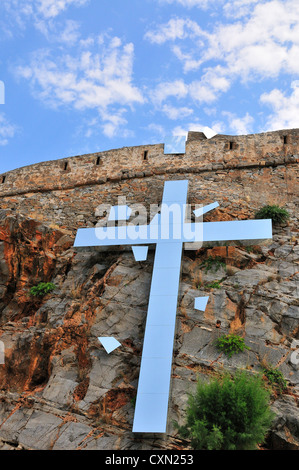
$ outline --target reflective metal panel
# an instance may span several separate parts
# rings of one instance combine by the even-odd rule
[[[260,220],[248,220],[236,221],[214,222],[207,222],[203,223],[203,241],[221,241],[265,239],[272,238],[272,219],[262,219]]]
[[[170,296],[160,295],[151,295],[149,300],[147,320],[146,325],[175,325],[176,320],[176,316],[173,315],[173,312],[176,311],[177,305],[177,295]]]
[[[114,337],[98,337],[98,339],[101,343],[108,354],[109,354],[114,350],[120,346],[121,346],[121,342],[120,344]]]
[[[169,393],[161,394],[141,393],[137,394],[136,401],[134,418],[133,429],[133,433],[165,433],[166,429],[168,405],[168,401]]]
[[[165,394],[169,394],[170,380],[170,376],[165,374],[165,370],[171,369],[172,355],[165,357],[144,357],[142,363],[140,371],[138,393]]]
[[[146,246],[132,246],[132,250],[136,261],[145,261],[147,258],[148,251],[148,247]]]
[[[181,180],[177,181],[165,181],[164,186],[163,196],[162,203],[170,203],[172,202],[178,204],[186,204],[187,200],[188,184],[188,180]]]
[[[212,203],[203,207],[197,209],[193,211],[196,217],[199,217],[208,212],[219,206],[218,202],[213,202],[215,203]]]
[[[142,355],[143,358],[148,357],[158,357],[163,358],[172,357],[173,346],[175,325],[171,326],[172,325],[146,325],[146,334],[144,340],[143,350]]]
[[[161,433],[166,431],[168,401],[176,317],[176,313],[182,250],[182,243],[169,242],[167,243],[157,243],[155,257],[145,333],[142,356],[134,418],[133,432],[150,432]],[[166,199],[170,200],[180,193],[180,203],[185,205],[187,196],[187,185],[184,180],[175,188],[177,182],[166,182],[163,197],[163,204]],[[163,205],[160,217],[163,221]],[[152,421],[154,415],[156,422]],[[149,410],[144,410],[145,405]]]
[[[153,270],[151,288],[150,295],[164,295],[168,296],[177,295],[178,291],[179,283],[180,271],[175,268],[158,268]]]
[[[197,310],[203,311],[204,312],[206,308],[209,298],[210,297],[197,297],[196,299],[195,297],[194,308]]]
[[[169,244],[157,244],[156,249],[155,268],[176,268],[180,266],[182,253],[182,243],[178,242],[176,243],[172,243],[170,247]]]
[[[164,229],[165,224],[159,225],[112,227],[103,227],[78,229],[74,245],[75,247],[98,246],[133,245],[145,244],[166,243],[164,244],[183,242],[208,241],[259,240],[272,238],[272,223],[271,219],[262,219],[260,220],[250,220],[236,221],[193,223],[178,224],[170,225],[168,229]]]
[[[175,136],[168,136],[170,137],[166,137],[164,145],[164,154],[183,154],[185,153],[185,149],[186,137],[184,136],[179,136],[181,137]]]
[[[74,247],[101,246],[134,245],[140,245],[162,243],[190,242],[202,240],[202,224],[178,224],[170,225],[169,229],[161,228],[161,226],[156,224],[149,224],[151,225],[139,226],[107,227],[86,228],[78,229],[74,243]],[[166,227],[164,223],[162,227]]]

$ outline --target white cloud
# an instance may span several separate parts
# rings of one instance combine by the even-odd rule
[[[217,97],[214,90],[209,86],[209,84],[199,80],[200,81],[193,81],[189,86],[189,91],[192,98],[196,101],[200,103],[211,103],[215,101]]]
[[[299,77],[299,0],[219,0],[212,3],[178,0],[164,0],[164,3],[179,3],[184,7],[206,6],[210,8],[222,6],[227,20],[217,21],[213,26],[201,27],[194,18],[176,17],[163,24],[157,26],[146,33],[145,38],[153,44],[168,46],[181,65],[184,75],[183,80],[178,73],[172,82],[161,83],[151,94],[155,105],[163,103],[161,110],[173,109],[178,110],[182,105],[176,107],[175,100],[185,100],[184,107],[191,109],[190,99],[197,105],[205,103],[208,107],[219,99],[222,94],[227,93],[235,82],[245,83],[249,88],[250,82],[263,83],[263,80],[276,79],[282,75],[294,78]],[[294,127],[299,127],[299,89],[295,87],[291,94],[275,89],[262,95],[259,102],[270,107],[272,112],[267,121],[267,130]],[[228,123],[220,122],[214,124],[221,129],[227,129],[234,134],[245,134],[252,132],[255,120],[248,112],[240,116],[232,113],[224,113]],[[194,78],[197,70],[199,77]],[[176,116],[175,110],[172,116]]]
[[[27,65],[18,66],[15,71],[17,76],[27,80],[31,87],[33,95],[48,106],[53,107],[67,106],[79,110],[96,109],[102,119],[103,133],[111,138],[119,127],[127,123],[123,115],[132,105],[143,103],[144,99],[139,89],[133,85],[133,70],[134,48],[132,43],[123,44],[118,37],[110,38],[103,43],[103,37],[96,40],[80,42],[87,47],[75,49],[74,54],[64,52],[59,55],[53,55],[49,50],[40,50],[35,53]]]
[[[188,8],[197,7],[205,9],[206,8],[209,6],[210,2],[209,0],[159,0],[160,3],[169,4],[177,3],[183,6]]]
[[[84,137],[88,138],[96,136],[104,135],[109,138],[118,137],[134,137],[134,132],[126,128],[128,121],[122,115],[127,111],[124,107],[119,109],[115,109],[111,112],[102,110],[99,110],[99,113],[91,118],[85,118],[83,114],[83,116],[79,126],[78,125],[76,134],[80,136],[84,135]]]
[[[8,144],[9,140],[10,139],[15,135],[16,131],[17,130],[15,126],[10,123],[5,116],[3,112],[0,115],[0,146],[4,146]]]
[[[182,100],[186,100],[191,98],[194,103],[200,104],[204,103],[209,104],[216,101],[220,93],[225,92],[230,88],[230,81],[223,74],[221,67],[215,67],[215,69],[211,69],[202,75],[200,79],[191,81],[190,84],[181,79],[170,82],[161,82],[150,94],[151,98],[155,106],[165,112],[169,111],[169,116],[172,120],[179,116],[180,112],[185,116],[191,115],[193,111],[189,106],[178,107],[166,102],[162,108],[161,107],[162,103],[170,99]]]
[[[172,18],[165,24],[159,26],[156,30],[152,31],[147,31],[145,35],[145,39],[149,40],[152,44],[161,44],[167,41],[174,41],[180,38],[180,40],[192,37],[197,37],[205,34],[200,27],[196,22],[189,19]]]
[[[117,134],[123,137],[127,137],[131,132],[123,128],[127,124],[127,120],[123,116],[126,110],[124,109],[118,109],[117,112],[112,113],[101,111],[101,122],[100,127],[102,128],[103,134],[109,138],[113,138]],[[121,127],[122,131],[120,132]]]
[[[78,34],[78,22],[70,20],[65,20],[61,22],[57,19],[60,13],[64,12],[68,7],[77,7],[87,5],[90,0],[1,0],[0,7],[1,17],[1,28],[4,34],[13,38],[21,30],[23,31],[28,25],[32,25],[49,39],[64,42],[74,42]],[[19,31],[16,31],[16,25]]]
[[[49,18],[53,18],[57,16],[71,6],[78,7],[86,4],[91,0],[2,0],[1,5],[8,13],[12,13],[19,21],[27,19],[31,17]]]
[[[260,99],[262,104],[269,106],[274,112],[267,118],[266,131],[291,128],[299,128],[299,82],[295,80],[292,84],[293,90],[288,97],[285,93],[278,89],[273,89],[271,92],[262,94]]]
[[[236,79],[247,80],[252,80],[277,77],[281,72],[288,73],[299,73],[299,63],[298,59],[299,47],[299,2],[295,0],[270,0],[262,2],[251,1],[247,0],[244,4],[247,8],[247,16],[239,18],[232,17],[229,22],[216,23],[212,30],[203,30],[194,20],[179,18],[175,18],[146,33],[145,38],[153,43],[164,44],[170,41],[172,51],[182,64],[185,73],[205,67],[204,72],[214,69],[216,60],[218,68],[222,67],[221,76],[231,82]],[[236,0],[228,3],[236,10],[241,3]]]
[[[218,67],[214,70],[209,70],[198,80],[191,81],[189,84],[181,80],[176,80],[172,82],[161,82],[150,94],[153,103],[157,110],[161,111],[171,119],[182,119],[194,113],[193,109],[190,105],[178,106],[173,104],[173,99],[183,101],[186,103],[191,99],[194,104],[210,104],[216,101],[220,93],[228,90],[230,86],[230,81],[226,78],[221,76],[221,69],[218,75]]]
[[[247,15],[252,11],[252,7],[253,7],[258,3],[262,3],[266,0],[233,0],[231,1],[225,2],[224,7],[223,5],[224,12],[227,17],[232,17],[236,19],[239,18],[243,17]]]
[[[177,107],[165,104],[162,108],[163,113],[170,119],[175,120],[182,119],[193,114],[193,109],[186,107]]]
[[[159,124],[155,123],[150,123],[145,129],[157,135],[159,137],[157,138],[165,137],[166,132],[163,126]]]
[[[172,51],[175,55],[183,64],[183,69],[186,73],[191,71],[196,70],[202,65],[203,61],[203,60],[199,59],[195,59],[192,54],[193,54],[193,52],[189,53],[188,52],[184,52],[180,46],[176,45],[172,46]]]
[[[151,92],[151,96],[153,101],[156,105],[159,105],[169,97],[174,97],[178,99],[185,98],[188,93],[188,88],[186,84],[185,84],[183,80],[176,80],[172,82],[162,82]]]
[[[156,0],[161,4],[176,4],[180,5],[189,9],[196,7],[205,10],[214,8],[218,6],[223,6],[224,13],[228,16],[232,16],[235,18],[239,17],[244,16],[250,12],[253,6],[259,3],[263,3],[267,0],[233,0],[229,1],[225,0]]]
[[[229,89],[230,85],[229,79],[223,76],[223,71],[218,66],[213,69],[208,69],[205,74],[203,74],[200,80],[196,80],[191,82],[189,86],[189,91],[192,98],[196,101],[200,103],[211,103],[215,101],[218,97],[220,93],[225,92]]]
[[[223,115],[228,118],[230,131],[234,133],[232,134],[240,135],[244,135],[248,134],[252,131],[252,127],[254,122],[254,118],[248,113],[246,113],[243,117],[239,117],[234,114],[230,112],[222,112]]]
[[[212,128],[206,127],[205,126],[206,131],[204,131],[208,139],[212,137],[216,134],[224,134],[226,129],[224,123],[219,121],[214,121],[212,124]]]
[[[80,38],[80,24],[76,21],[67,19],[63,23],[52,21],[53,20],[48,21],[44,19],[37,19],[35,22],[36,29],[40,31],[46,38],[51,44],[57,42],[67,46],[75,44]]]
[[[71,6],[81,6],[86,4],[90,0],[37,0],[33,0],[33,4],[34,4],[37,11],[41,15],[46,18],[51,18],[55,17],[65,10]]]
[[[65,26],[64,27],[60,33],[58,34],[58,38],[59,42],[73,44],[79,39],[80,35],[79,29],[79,25],[76,21],[72,20],[66,20]]]
[[[232,113],[228,112],[222,112],[222,115],[229,121],[227,126],[224,121],[214,121],[210,127],[203,124],[199,122],[190,122],[184,126],[177,126],[173,129],[172,133],[173,137],[178,139],[186,138],[189,131],[203,132],[208,139],[212,137],[217,134],[221,134],[230,133],[236,135],[245,135],[251,132],[252,126],[254,122],[254,118],[247,113],[242,117],[239,117]]]

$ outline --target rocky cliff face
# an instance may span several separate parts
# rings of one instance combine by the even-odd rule
[[[272,405],[276,418],[264,448],[299,449],[299,368],[291,360],[299,334],[298,266],[299,250],[295,208],[292,204],[288,207],[292,216],[288,224],[274,231],[273,239],[269,245],[250,247],[204,247],[196,253],[184,252],[180,288],[170,401],[168,433],[161,439],[141,439],[131,433],[153,260],[152,251],[146,262],[135,262],[132,252],[101,252],[94,249],[73,250],[74,235],[9,210],[0,210],[0,338],[5,346],[5,364],[0,366],[0,449],[187,449],[189,444],[180,439],[172,424],[172,420],[183,421],[188,391],[194,390],[198,376],[205,380],[224,369],[233,371],[240,367],[259,372],[263,363],[267,363],[279,368],[288,382],[287,391],[272,393]],[[229,359],[215,349],[214,341],[217,336],[234,330],[243,336],[249,349]],[[30,288],[41,281],[52,281],[57,287],[52,293],[38,299],[30,295]],[[123,345],[108,356],[97,339],[100,335],[116,337]],[[199,295],[209,295],[210,299],[205,314],[193,309],[194,298]],[[215,210],[214,220],[231,219],[231,214]],[[221,263],[203,263],[210,258],[222,259]]]

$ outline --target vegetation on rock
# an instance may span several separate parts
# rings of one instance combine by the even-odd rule
[[[265,206],[255,213],[255,219],[272,219],[273,225],[278,225],[286,223],[289,217],[289,214],[287,210],[278,206],[279,205],[265,205]]]
[[[276,368],[269,365],[268,365],[263,368],[263,372],[264,374],[271,386],[280,392],[281,392],[287,388],[287,382],[283,375],[281,371]]]
[[[244,351],[244,349],[249,349],[247,350],[251,349],[245,345],[244,338],[240,336],[233,333],[231,333],[226,335],[222,335],[216,339],[216,347],[219,351],[223,352],[230,357],[234,354]]]
[[[213,271],[217,271],[218,270],[222,267],[225,269],[226,268],[226,264],[223,258],[219,256],[214,257],[210,256],[205,260],[204,260],[200,267],[203,267],[206,273],[211,270]]]
[[[206,285],[205,287],[208,288],[214,288],[219,289],[221,288],[221,284],[220,284],[222,280],[218,281],[213,281],[213,282]]]
[[[42,297],[51,292],[56,288],[55,284],[54,284],[50,282],[44,283],[46,282],[40,282],[38,285],[34,286],[30,289],[30,294],[31,296]]]
[[[263,443],[274,417],[269,405],[270,393],[265,389],[261,375],[256,376],[244,371],[238,371],[233,378],[226,374],[222,377],[214,379],[209,383],[198,382],[195,394],[189,396],[188,405],[186,412],[186,423],[182,426],[176,425],[181,436],[186,439],[190,439],[192,448],[196,450],[248,450],[257,448],[258,443]]]

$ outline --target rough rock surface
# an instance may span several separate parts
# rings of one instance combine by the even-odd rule
[[[180,439],[172,424],[172,420],[183,421],[188,392],[194,389],[198,377],[207,380],[219,370],[242,368],[259,371],[264,362],[278,366],[288,381],[288,388],[283,394],[273,393],[272,406],[276,414],[275,423],[264,446],[268,448],[299,449],[299,413],[298,409],[299,377],[298,365],[292,364],[290,357],[294,349],[293,339],[298,338],[299,303],[298,298],[298,232],[293,219],[285,226],[275,230],[271,245],[251,247],[204,247],[197,252],[185,252],[182,269],[171,389],[168,432],[164,438],[142,439],[131,432],[153,258],[153,251],[146,262],[136,263],[131,252],[101,252],[95,249],[73,249],[73,237],[21,215],[0,211],[0,240],[1,258],[0,271],[1,313],[0,334],[5,347],[5,364],[0,366],[0,449],[9,449],[186,449],[188,444]],[[236,331],[243,335],[250,349],[229,359],[215,349],[214,338],[227,331]],[[52,293],[38,300],[29,294],[30,287],[41,281],[52,281],[57,287]],[[123,345],[108,356],[96,338],[104,333],[116,337]],[[199,294],[209,295],[210,299],[204,315],[193,309],[193,300]],[[220,256],[225,264],[207,269],[203,261]],[[207,287],[216,280],[220,281],[220,288]]]
[[[164,155],[163,144],[126,148],[38,164],[8,172],[0,185],[0,340],[5,348],[5,363],[0,365],[0,449],[127,449],[187,449],[189,443],[180,439],[172,421],[183,423],[188,391],[194,390],[197,379],[208,380],[222,371],[243,368],[252,373],[261,372],[264,364],[277,367],[288,381],[287,390],[272,392],[271,405],[277,417],[262,448],[271,449],[299,449],[299,365],[291,359],[299,356],[299,307],[298,180],[299,128],[248,136],[216,136],[210,140],[200,133],[189,133],[185,154]],[[160,204],[164,180],[189,179],[188,201],[192,206],[219,201],[219,208],[205,215],[206,221],[253,219],[255,211],[265,204],[277,204],[286,208],[291,216],[287,224],[275,229],[271,243],[254,246],[204,246],[196,252],[184,251],[179,296],[167,433],[161,438],[142,438],[131,433],[154,254],[151,250],[147,262],[136,262],[131,251],[100,251],[96,249],[73,249],[76,229],[106,224],[108,206],[119,203],[133,206],[135,215],[149,221],[150,204]],[[242,335],[249,349],[229,359],[215,349],[215,338],[230,331]],[[55,283],[56,289],[42,299],[30,296],[30,288],[42,281]],[[108,356],[96,337],[115,336],[122,346]],[[210,295],[205,314],[194,310],[194,298],[200,295]],[[221,258],[221,264],[207,261]],[[139,204],[145,205],[147,213],[143,213]]]

